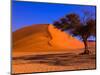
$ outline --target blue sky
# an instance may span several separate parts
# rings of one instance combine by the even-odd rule
[[[52,4],[48,3],[32,2],[25,2],[15,1],[13,0],[12,3],[12,31],[14,31],[23,27],[28,26],[34,24],[51,24],[55,21],[58,20],[63,17],[67,14],[72,13],[76,13],[80,15],[81,17],[83,16],[83,12],[84,10],[87,11],[96,13],[95,12],[95,6],[89,6],[79,5],[63,4],[54,4],[54,3]]]

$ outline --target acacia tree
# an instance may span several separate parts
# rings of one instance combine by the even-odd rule
[[[88,19],[84,20],[84,18],[80,18],[79,15],[78,15],[74,13],[70,14],[69,14],[65,17],[60,19],[60,21],[53,22],[55,23],[53,24],[54,26],[62,31],[67,31],[73,35],[74,36],[80,36],[81,37],[84,44],[85,48],[84,52],[81,54],[89,54],[89,52],[87,44],[87,39],[91,36],[95,36],[96,34],[95,35],[96,31],[96,20],[92,18],[89,17]],[[83,20],[85,21],[82,21]]]

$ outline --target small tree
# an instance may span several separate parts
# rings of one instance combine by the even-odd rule
[[[93,35],[94,37],[96,34],[95,35],[96,31],[96,20],[94,19],[89,17],[88,20],[85,21],[84,19],[84,22],[82,21],[84,18],[83,19],[81,18],[76,14],[72,13],[73,14],[69,14],[65,17],[60,19],[60,21],[53,22],[55,23],[53,25],[57,28],[63,31],[67,31],[74,36],[80,36],[81,37],[84,44],[85,48],[84,52],[81,54],[89,54],[89,52],[87,44],[87,40],[89,37]]]

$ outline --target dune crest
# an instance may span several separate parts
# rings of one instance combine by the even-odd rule
[[[58,47],[64,49],[72,49],[83,48],[84,46],[82,42],[76,38],[71,36],[71,35],[66,32],[64,32],[56,28],[52,25],[50,25],[49,24],[48,29],[52,38],[50,42],[52,45],[53,46]]]
[[[54,27],[53,25],[49,24],[37,24],[39,25],[34,25],[22,28],[14,32],[13,33],[13,51],[26,51],[30,52],[28,51],[35,52],[42,52],[57,51],[61,51],[61,49],[68,51],[66,50],[68,49],[72,49],[83,48],[84,46],[82,42],[68,34],[69,33],[62,32]]]

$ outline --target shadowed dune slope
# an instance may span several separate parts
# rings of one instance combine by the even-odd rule
[[[38,52],[42,52],[55,51],[59,51],[63,50],[72,49],[82,48],[84,47],[82,42],[71,36],[67,33],[63,32],[62,32],[59,30],[53,27],[53,25],[45,24],[37,24],[39,25],[34,25],[22,28],[14,32],[13,32],[12,36],[13,34],[13,51],[25,51]]]

